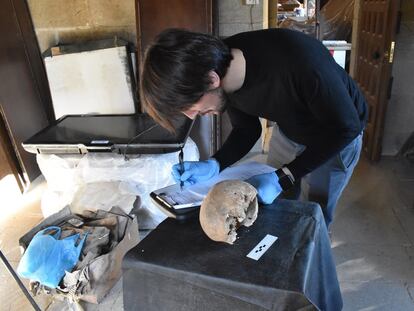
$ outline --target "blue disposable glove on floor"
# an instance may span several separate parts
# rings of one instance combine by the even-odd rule
[[[61,227],[51,226],[39,232],[34,236],[19,263],[17,271],[21,276],[37,281],[41,284],[51,288],[56,288],[65,275],[65,271],[71,272],[78,261],[87,234],[85,234],[81,240],[79,234],[69,236],[63,239],[59,239],[61,234]]]
[[[282,191],[282,189],[278,181],[278,177],[275,172],[270,172],[272,173],[267,173],[253,176],[245,181],[249,183],[254,187],[255,187],[258,193],[257,197],[259,202],[265,204],[271,204]]]
[[[183,181],[184,186],[187,186],[211,179],[219,174],[220,168],[219,163],[214,159],[211,159],[203,161],[184,161],[184,172],[181,172],[181,167],[179,163],[172,166],[172,175],[174,179],[177,183]]]

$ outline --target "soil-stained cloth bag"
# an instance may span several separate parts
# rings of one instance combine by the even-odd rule
[[[41,284],[52,288],[56,288],[61,280],[64,276],[66,271],[71,271],[77,263],[86,235],[81,239],[79,233],[60,239],[61,233],[61,228],[56,226],[52,226],[42,230],[35,235],[21,259],[18,266],[17,271],[22,277],[37,281]]]
[[[121,268],[123,256],[139,242],[138,224],[136,216],[124,213],[119,207],[114,207],[109,211],[86,211],[78,215],[71,213],[69,206],[48,217],[19,240],[21,247],[26,248],[35,235],[40,231],[50,226],[56,226],[61,228],[61,239],[76,235],[87,235],[77,262],[72,271],[67,271],[56,289],[51,290],[41,285],[33,286],[38,294],[43,289],[52,295],[65,296],[75,301],[82,300],[93,303],[99,303],[121,277]]]

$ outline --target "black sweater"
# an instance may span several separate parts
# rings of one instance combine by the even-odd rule
[[[233,128],[228,138],[222,147],[213,157],[217,159],[222,169],[236,162],[249,151],[260,136],[261,130],[259,116],[276,122],[281,130],[289,139],[306,146],[306,150],[287,166],[297,179],[307,174],[334,156],[355,138],[364,128],[367,118],[367,104],[357,85],[335,61],[323,44],[310,36],[298,32],[285,29],[269,29],[238,34],[224,40],[228,46],[242,51],[246,61],[246,75],[242,87],[234,93],[228,94],[229,98],[227,109]]]

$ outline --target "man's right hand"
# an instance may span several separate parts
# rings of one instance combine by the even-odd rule
[[[181,165],[178,163],[172,166],[172,175],[174,179],[177,183],[183,182],[184,186],[188,186],[204,181],[208,180],[218,175],[220,170],[220,166],[218,162],[213,158],[203,161],[184,161],[183,165],[184,169],[184,172],[181,171]]]

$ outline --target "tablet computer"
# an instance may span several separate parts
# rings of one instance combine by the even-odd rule
[[[154,191],[150,193],[150,197],[155,205],[169,217],[174,218],[178,220],[184,220],[198,216],[199,209],[204,198],[204,195],[194,193],[185,189],[181,190],[179,184],[175,184]]]
[[[209,180],[192,185],[181,189],[178,184],[171,185],[154,191],[150,193],[150,196],[155,205],[170,217],[183,220],[194,215],[198,215],[199,209],[203,200],[207,195],[210,189],[216,184],[222,181],[229,180],[245,180],[255,175],[274,172],[275,168],[269,166],[258,162],[246,162],[226,168],[217,176]]]

